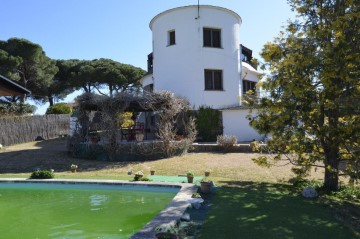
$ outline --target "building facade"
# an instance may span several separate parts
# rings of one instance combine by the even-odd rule
[[[174,8],[160,13],[151,20],[150,25],[153,41],[153,52],[148,55],[148,73],[142,80],[142,84],[145,90],[154,91],[166,90],[188,99],[195,110],[201,106],[209,106],[222,111],[224,134],[236,135],[239,141],[250,141],[261,137],[249,125],[245,117],[249,111],[241,105],[241,95],[248,90],[254,90],[258,79],[258,72],[249,63],[251,59],[251,50],[240,45],[240,28],[242,21],[239,15],[231,10],[215,6],[201,5]]]

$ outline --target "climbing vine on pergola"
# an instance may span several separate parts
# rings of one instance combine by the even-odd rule
[[[154,112],[158,117],[156,136],[160,140],[162,153],[166,156],[171,156],[175,154],[176,150],[179,146],[179,142],[175,142],[175,138],[177,129],[174,127],[180,116],[184,127],[185,138],[182,141],[182,147],[187,147],[192,144],[196,137],[195,121],[192,117],[188,117],[187,112],[191,109],[188,100],[175,96],[171,92],[163,91],[164,92],[136,94],[122,92],[112,97],[90,93],[86,93],[76,98],[78,106],[78,120],[81,126],[79,131],[76,135],[80,141],[85,141],[89,133],[89,125],[92,111],[100,112],[101,117],[99,127],[101,130],[101,138],[107,142],[103,146],[112,158],[121,148],[118,137],[121,132],[118,129],[122,122],[119,115],[126,111],[135,112]]]

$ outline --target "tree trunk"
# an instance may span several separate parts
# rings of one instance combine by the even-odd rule
[[[327,157],[327,162],[325,170],[324,185],[325,189],[329,190],[330,191],[334,191],[338,190],[338,182],[339,178],[338,173],[338,168],[339,160],[338,153],[332,150],[329,155],[325,156]]]
[[[328,114],[329,128],[326,147],[324,147],[325,159],[325,172],[324,185],[325,189],[330,191],[334,191],[338,190],[338,178],[339,180],[338,171],[338,167],[340,160],[340,150],[338,134],[338,120],[339,122],[338,110],[337,108],[329,110]]]
[[[50,107],[54,105],[54,98],[51,96],[49,96],[48,99]]]

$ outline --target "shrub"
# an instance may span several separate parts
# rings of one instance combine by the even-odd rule
[[[142,181],[152,181],[152,179],[145,177],[143,177],[139,180]]]
[[[290,184],[291,182],[295,189],[301,191],[307,187],[312,187],[318,190],[320,190],[322,186],[322,183],[318,181],[313,180],[309,180],[299,177],[295,177],[289,180],[289,182]]]
[[[134,177],[134,181],[142,181],[142,179],[144,175],[143,171],[139,170],[141,171],[138,171],[136,172]]]
[[[133,115],[135,113],[129,112],[122,112],[124,113],[120,113],[118,116],[120,124],[121,124],[120,127],[124,128],[128,128],[134,125],[135,123],[133,119],[132,121]]]
[[[202,141],[213,142],[216,140],[217,135],[222,134],[221,112],[210,107],[202,106],[200,106],[198,112],[197,111],[196,123],[198,134]]]
[[[28,104],[29,103],[0,103],[0,115],[16,115],[31,114],[35,112],[37,108],[36,106]]]
[[[360,188],[359,188],[352,186],[342,186],[344,187],[340,187],[339,191],[331,193],[336,197],[336,198],[350,200],[360,200]]]
[[[30,177],[32,179],[49,179],[54,178],[54,173],[52,171],[46,170],[37,170],[33,172],[32,173]]]
[[[233,135],[221,135],[217,136],[217,144],[223,148],[225,152],[226,151],[229,151],[237,142],[237,137]]]
[[[72,112],[72,108],[66,103],[57,103],[47,109],[46,114],[70,114]]]

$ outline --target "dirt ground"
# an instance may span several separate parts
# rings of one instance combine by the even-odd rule
[[[73,158],[67,153],[66,144],[66,139],[55,139],[43,141],[32,142],[5,147],[6,148],[0,151],[0,173],[24,173],[31,172],[36,169],[57,169],[57,171],[68,171],[71,164],[81,164],[84,171],[85,170],[97,170],[108,167],[112,163],[106,162],[85,160]]]

